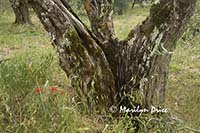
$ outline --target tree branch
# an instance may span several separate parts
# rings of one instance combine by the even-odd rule
[[[102,41],[107,41],[111,39],[116,39],[113,22],[113,9],[112,0],[84,0],[84,3],[85,9],[88,15],[89,19],[91,23],[92,30],[97,37]]]
[[[163,36],[160,41],[166,44],[168,43],[166,42],[171,42],[172,40],[177,41],[175,40],[179,39],[186,27],[186,25],[192,15],[194,11],[194,7],[196,2],[196,0],[167,0],[169,1],[164,0],[160,0],[160,3],[156,5],[153,5],[150,11],[150,15],[149,16],[141,25],[137,26],[137,28],[131,31],[126,40],[124,41],[134,44],[134,39],[136,34],[140,34],[143,38],[144,36],[149,37],[150,35],[153,37],[151,41],[152,41],[151,45],[155,45],[155,40],[159,36],[152,36],[155,35],[159,35],[159,33],[155,34],[155,32],[159,32],[160,34],[162,32]],[[171,46],[167,45],[166,47],[166,48],[170,49]],[[141,39],[142,38],[137,38],[137,40]]]
[[[87,100],[89,106],[94,106],[98,101],[99,105],[110,107],[114,101],[115,88],[115,84],[112,72],[109,66],[109,64],[101,47],[99,47],[98,43],[90,32],[80,20],[74,14],[71,10],[70,6],[67,3],[63,4],[62,1],[52,0],[31,0],[31,3],[35,11],[43,24],[45,28],[50,34],[54,43],[54,45],[57,49],[59,56],[61,65],[63,69],[66,73],[68,77],[72,77],[72,81],[74,86],[81,87],[82,91],[80,93],[84,95]],[[91,90],[95,89],[95,91]]]

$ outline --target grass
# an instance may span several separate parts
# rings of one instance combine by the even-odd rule
[[[140,23],[144,20],[145,20],[146,16],[148,15],[149,7],[146,7],[141,10],[141,8],[140,7],[136,7],[133,9],[128,11],[124,14],[120,16],[115,16],[114,19],[114,23],[116,32],[116,36],[117,35],[119,39],[123,39],[127,37],[129,32],[130,32],[131,29],[135,29],[133,28]]]
[[[180,42],[175,52],[174,56],[170,65],[170,77],[169,75],[170,82],[169,91],[168,89],[167,105],[171,110],[172,112],[178,116],[183,119],[184,123],[188,126],[193,128],[200,129],[200,119],[198,118],[200,115],[200,84],[200,61],[199,63],[200,55],[200,47],[199,43],[200,39],[200,36],[196,36],[193,40],[189,45],[184,45]]]
[[[129,119],[123,118],[119,120],[115,120],[108,116],[109,121],[102,118],[102,116],[88,116],[78,108],[78,103],[74,102],[76,95],[70,85],[70,81],[66,77],[63,71],[60,69],[57,57],[51,45],[47,34],[38,20],[36,16],[32,13],[31,14],[34,25],[30,26],[26,25],[25,26],[12,24],[14,21],[14,16],[12,12],[6,11],[0,11],[0,59],[9,59],[0,64],[0,130],[4,132],[98,132],[106,131],[122,133],[127,131],[125,129],[129,128],[130,132],[134,132],[134,126],[131,128],[131,120]],[[171,62],[170,67],[170,74],[169,78],[170,82],[167,97],[166,106],[170,111],[174,118],[179,119],[180,127],[186,127],[200,130],[200,74],[200,44],[199,46],[200,37],[199,35],[195,37],[187,44],[180,40]],[[131,29],[144,20],[148,13],[149,8],[140,9],[139,6],[122,16],[116,16],[114,17],[117,36],[121,39],[125,38]],[[148,123],[144,124],[146,118],[151,122],[155,121],[152,116],[145,117],[138,118],[141,123],[148,126]],[[161,119],[159,121],[159,127],[167,127],[166,123]],[[59,90],[52,93],[51,86],[56,86]],[[34,91],[37,88],[42,88],[42,93]],[[148,128],[144,126],[142,130],[148,132]],[[182,129],[181,132],[189,132],[189,130]],[[168,130],[161,130],[169,133],[172,127]],[[89,21],[83,17],[85,22]]]

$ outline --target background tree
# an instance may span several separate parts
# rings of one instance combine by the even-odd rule
[[[129,5],[130,3],[131,5],[131,0],[115,0],[114,3],[114,9],[115,13],[118,13],[116,14],[121,15],[128,9]]]
[[[140,105],[142,107],[148,107],[151,105],[159,106],[164,104],[166,91],[168,86],[168,72],[170,59],[176,46],[176,42],[182,35],[194,11],[196,0],[162,0],[157,4],[152,6],[149,17],[134,29],[132,30],[126,39],[119,41],[115,34],[112,16],[112,0],[103,0],[99,1],[91,0],[85,0],[84,3],[89,19],[91,23],[92,31],[89,30],[73,11],[65,0],[30,0],[30,2],[45,28],[51,37],[54,46],[59,54],[60,64],[62,68],[70,78],[73,86],[81,89],[77,89],[78,94],[85,100],[90,108],[103,107],[107,109],[114,104],[128,106]]]
[[[189,43],[190,40],[190,44],[191,43],[195,36],[199,35],[200,33],[200,9],[198,8],[196,8],[195,15],[194,14],[190,22],[188,27],[188,31],[184,34],[183,38],[182,38],[185,43]],[[200,3],[198,1],[197,3],[197,7],[200,7]]]
[[[15,23],[20,24],[32,24],[30,17],[28,8],[28,4],[26,0],[9,0],[13,9],[13,10],[15,14]]]

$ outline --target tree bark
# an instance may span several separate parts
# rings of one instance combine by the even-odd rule
[[[67,76],[71,78],[73,86],[79,89],[78,93],[87,103],[89,107],[94,109],[99,106],[103,107],[107,110],[112,105],[134,106],[139,105],[142,107],[148,107],[152,105],[157,106],[161,106],[164,104],[166,91],[168,87],[168,73],[170,59],[176,46],[176,41],[180,38],[184,31],[188,22],[191,17],[195,7],[196,0],[162,0],[156,5],[152,6],[149,17],[141,24],[131,31],[127,38],[124,40],[119,41],[115,35],[112,14],[112,0],[85,0],[84,3],[89,19],[91,23],[92,31],[88,29],[73,11],[65,0],[30,0],[30,2],[41,21],[51,37],[53,44],[56,48],[59,55],[60,63]]]
[[[13,10],[15,14],[15,23],[18,24],[32,24],[30,17],[28,8],[28,4],[27,4],[26,0],[9,0],[13,9]]]
[[[134,101],[142,106],[148,107],[152,105],[159,106],[164,104],[166,91],[168,87],[168,75],[169,63],[174,50],[175,49],[177,40],[181,37],[194,11],[195,5],[196,0],[169,0],[167,1],[163,0],[159,0],[161,2],[151,8],[149,17],[140,25],[136,27],[136,29],[132,30],[128,37],[122,42],[123,46],[119,55],[120,63],[119,68],[119,79],[120,83],[119,86],[122,86],[122,90],[119,91],[119,93],[124,92],[122,96],[123,97],[129,96],[125,100],[125,104],[128,101]],[[144,97],[135,98],[134,96],[134,100],[131,100],[129,95],[138,95]],[[136,94],[131,94],[135,92],[136,90]]]

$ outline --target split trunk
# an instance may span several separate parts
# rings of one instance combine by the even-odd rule
[[[112,0],[84,0],[85,9],[91,24],[91,32],[73,11],[65,0],[29,0],[32,6],[45,28],[51,37],[54,46],[57,50],[62,68],[71,80],[74,87],[77,88],[77,92],[81,97],[81,98],[90,108],[94,109],[100,107],[104,107],[107,111],[111,105],[132,107],[138,105],[142,107],[157,106],[162,106],[165,101],[165,97],[168,86],[168,77],[170,60],[176,46],[176,43],[183,33],[191,17],[195,7],[196,0],[159,0],[161,2],[151,7],[150,14],[142,24],[139,24],[134,30],[133,28],[127,38],[123,40],[118,40],[115,34],[113,20]]]

